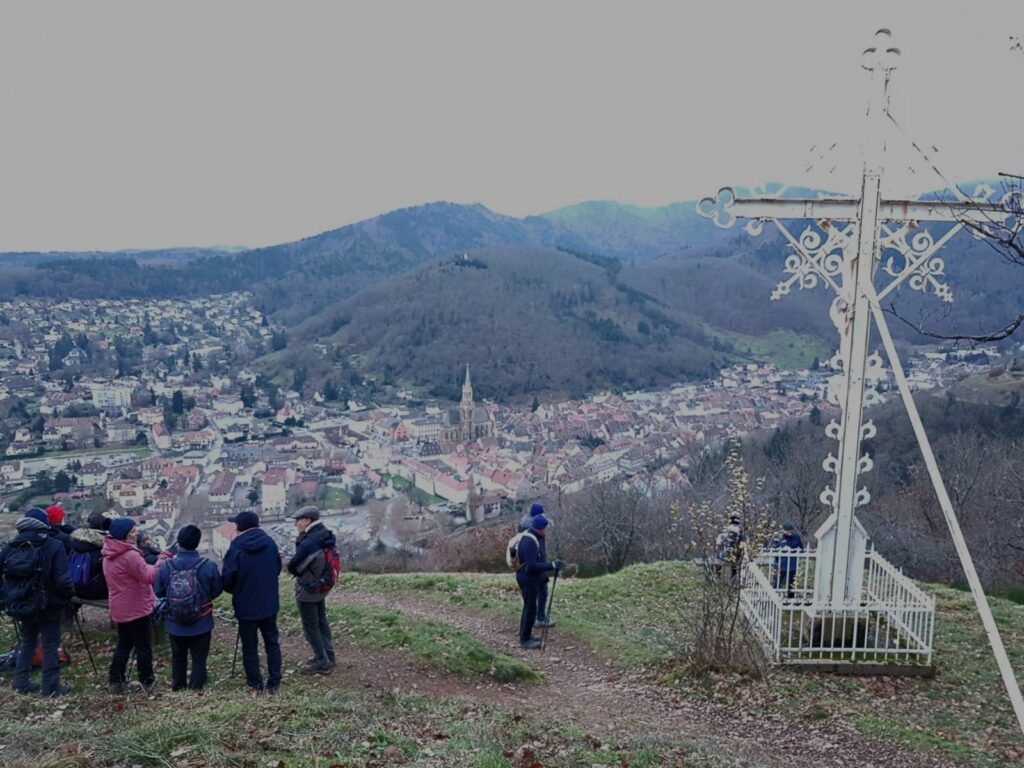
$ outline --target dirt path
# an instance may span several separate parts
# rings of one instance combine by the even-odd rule
[[[654,685],[611,666],[580,644],[556,630],[551,631],[545,653],[520,651],[511,622],[459,607],[420,600],[408,595],[382,595],[341,589],[331,595],[332,602],[399,611],[415,617],[442,621],[474,636],[496,650],[527,661],[545,674],[545,683],[538,685],[501,684],[494,682],[468,683],[424,668],[413,674],[407,656],[369,671],[404,690],[478,700],[575,725],[586,734],[604,740],[649,737],[695,742],[712,754],[727,756],[729,764],[769,768],[782,765],[798,768],[823,768],[827,766],[856,766],[860,768],[952,768],[957,764],[941,756],[910,752],[881,741],[862,736],[844,722],[832,719],[817,723],[787,721],[777,716],[688,701],[665,687]]]

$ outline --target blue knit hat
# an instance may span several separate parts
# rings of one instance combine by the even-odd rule
[[[111,521],[109,531],[109,535],[113,538],[120,540],[124,540],[128,534],[135,526],[135,521],[127,517],[121,517]]]
[[[49,520],[46,512],[42,509],[38,507],[34,507],[25,512],[24,517],[32,518],[41,522],[48,526],[49,526]]]
[[[531,507],[529,513],[531,517],[536,517],[545,513],[544,505],[538,503],[534,503]]]
[[[531,527],[535,530],[543,530],[549,525],[549,521],[544,514],[538,514],[532,518]]]

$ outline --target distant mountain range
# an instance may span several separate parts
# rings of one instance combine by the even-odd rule
[[[788,246],[775,234],[751,240],[738,228],[724,232],[696,215],[693,202],[648,209],[608,202],[589,202],[518,220],[480,206],[437,203],[403,209],[295,242],[251,250],[187,249],[111,254],[0,254],[0,296],[171,297],[248,290],[275,322],[286,325],[295,348],[269,357],[266,366],[283,377],[315,343],[334,350],[333,356],[301,363],[312,367],[310,381],[330,375],[328,362],[357,355],[367,372],[441,391],[451,389],[453,370],[473,360],[482,393],[503,397],[540,389],[576,393],[612,386],[645,386],[701,376],[730,360],[763,356],[756,341],[775,331],[794,334],[790,346],[809,349],[835,344],[824,291],[795,291],[779,304],[769,303],[770,290],[780,280]],[[906,289],[899,291],[901,309],[916,320],[920,311],[949,308],[949,315],[925,319],[971,330],[999,325],[1024,307],[1024,275],[970,237],[957,237],[941,252],[958,301],[950,307]]]

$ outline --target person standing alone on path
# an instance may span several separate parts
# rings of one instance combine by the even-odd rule
[[[278,638],[277,617],[279,609],[279,595],[278,580],[281,569],[281,560],[278,547],[270,536],[260,528],[258,514],[246,511],[228,519],[235,524],[238,535],[231,543],[223,561],[222,581],[224,590],[232,594],[232,602],[237,620],[248,689],[251,694],[258,695],[265,692],[276,695],[282,679],[282,656]],[[262,636],[267,657],[268,676],[265,689],[260,662],[257,633]]]
[[[207,678],[207,662],[214,623],[212,602],[222,591],[221,576],[217,567],[212,561],[200,557],[196,551],[201,539],[201,531],[196,525],[186,525],[177,534],[178,554],[162,565],[155,588],[156,596],[167,598],[166,615],[166,628],[171,648],[172,691],[184,690],[203,691]],[[192,663],[191,677],[187,676],[188,662],[190,655]]]
[[[541,545],[549,524],[544,514],[537,514],[532,520],[530,529],[522,534],[517,543],[516,556],[519,565],[516,571],[516,578],[523,601],[519,631],[519,646],[524,649],[539,649],[541,645],[540,640],[533,637],[532,632],[537,618],[538,594],[548,572],[552,571],[559,572],[562,567],[561,561],[547,562],[541,558]]]
[[[73,591],[66,552],[60,541],[51,537],[46,515],[39,510],[31,510],[14,525],[18,533],[0,552],[0,584],[5,612],[17,622],[19,643],[12,689],[19,693],[33,693],[41,689],[30,681],[32,661],[39,641],[42,645],[42,695],[59,696],[69,693],[71,689],[60,684],[59,648],[62,616]]]
[[[321,521],[318,507],[308,506],[299,510],[293,517],[298,532],[295,554],[288,563],[287,571],[296,578],[295,586],[296,600],[305,636],[315,655],[300,672],[307,674],[329,674],[335,666],[335,655],[330,627],[326,613],[325,598],[333,583],[334,578],[327,555],[328,551],[336,552],[336,537]]]
[[[173,555],[169,552],[162,552],[156,565],[147,565],[140,550],[136,547],[137,529],[133,519],[125,517],[112,520],[102,551],[103,570],[109,593],[108,599],[111,619],[117,626],[118,642],[112,658],[109,673],[109,686],[111,693],[124,693],[127,688],[127,666],[131,651],[135,651],[139,680],[145,692],[150,694],[155,683],[151,642],[151,616],[156,605],[152,584],[157,580],[160,565]]]
[[[549,578],[545,573],[540,583],[537,598],[537,615],[535,626],[543,628],[553,628],[556,624],[547,617],[548,588]],[[518,528],[519,532],[529,531],[536,517],[542,515],[551,523],[542,504],[534,503],[526,514],[522,516]],[[538,558],[542,561],[546,561],[546,537],[539,537],[538,544],[540,549]]]

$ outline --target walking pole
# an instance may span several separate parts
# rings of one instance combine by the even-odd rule
[[[242,638],[242,634],[239,630],[234,633],[234,652],[231,656],[231,677],[234,678],[234,665],[238,664],[239,656],[239,642]]]
[[[74,619],[84,646],[87,652],[87,654],[95,674],[98,674],[98,669],[94,660],[89,643],[86,638],[78,611],[74,612]]]
[[[556,570],[548,600],[547,611],[547,618],[548,620],[542,630],[541,645],[540,651],[544,651],[546,644],[546,640],[551,619],[551,609],[560,571]]]

